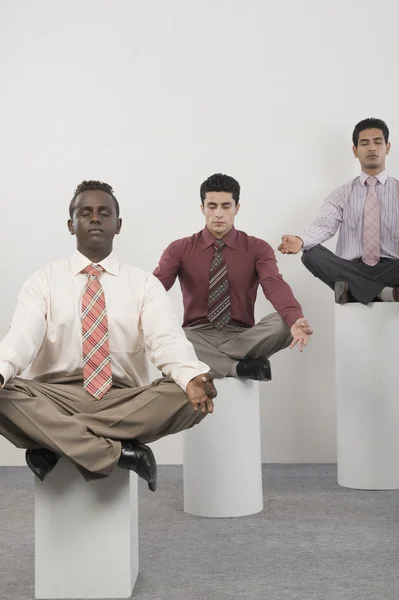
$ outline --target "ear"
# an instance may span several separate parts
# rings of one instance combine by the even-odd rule
[[[389,141],[386,145],[386,154],[389,154],[391,146],[391,144]]]
[[[358,158],[358,152],[356,146],[353,146],[352,148],[354,156],[356,157],[354,158]]]
[[[122,226],[122,218],[118,218],[117,221],[117,225],[116,234],[119,234],[121,230]]]
[[[239,211],[240,209],[240,204],[238,203],[235,208],[235,214],[236,216]]]
[[[67,225],[69,230],[72,235],[75,235],[75,233],[72,220],[70,219],[68,219]]]
[[[200,207],[203,215],[205,215],[204,209],[204,205],[201,203]]]

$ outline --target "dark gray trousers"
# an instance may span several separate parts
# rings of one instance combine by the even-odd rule
[[[356,301],[366,304],[374,300],[384,287],[399,287],[399,260],[386,258],[382,258],[375,266],[367,266],[361,259],[347,260],[337,256],[322,245],[318,245],[302,253],[302,262],[311,273],[333,289],[336,282],[341,281],[347,282],[349,291]]]

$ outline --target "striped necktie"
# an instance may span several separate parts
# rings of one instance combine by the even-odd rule
[[[101,399],[112,386],[112,378],[108,336],[108,325],[104,291],[99,280],[99,275],[105,270],[99,265],[91,264],[81,271],[88,276],[88,284],[82,298],[82,331],[83,353],[83,377],[85,390],[97,399]]]
[[[369,188],[366,196],[364,208],[363,241],[363,248],[362,261],[369,266],[373,266],[379,262],[380,258],[380,204],[379,199],[376,193],[375,186],[377,182],[377,178],[373,177],[368,177],[366,183]]]
[[[208,309],[208,320],[220,331],[231,319],[231,308],[230,289],[227,268],[222,252],[225,242],[221,239],[215,239],[214,246],[215,251],[210,266]]]

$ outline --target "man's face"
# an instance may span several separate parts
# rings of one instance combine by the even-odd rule
[[[79,247],[90,249],[106,249],[112,246],[112,241],[115,235],[118,234],[121,228],[121,219],[117,217],[115,203],[112,197],[106,192],[99,190],[88,190],[78,195],[75,202],[75,207],[73,218],[68,220],[68,227],[71,233],[76,235]]]
[[[359,161],[363,170],[373,170],[377,173],[385,168],[385,158],[390,149],[390,143],[385,143],[383,132],[379,129],[372,128],[363,130],[359,135],[358,146],[353,148],[354,156],[359,159]]]
[[[216,238],[221,238],[228,233],[233,226],[236,214],[238,213],[239,208],[239,204],[236,205],[231,193],[225,192],[207,192],[204,202],[204,205],[201,205],[201,209],[205,217],[207,227]]]

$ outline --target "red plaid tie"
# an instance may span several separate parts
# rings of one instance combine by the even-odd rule
[[[362,261],[369,266],[373,266],[379,262],[380,258],[380,203],[375,188],[377,181],[376,177],[368,177],[366,183],[369,188],[366,196],[364,208],[363,241],[363,250]]]
[[[88,275],[89,281],[82,298],[82,330],[83,352],[83,372],[84,386],[85,390],[97,399],[101,399],[112,386],[112,378],[108,336],[108,325],[104,292],[98,277],[105,270],[99,265],[90,264],[81,272]]]
[[[217,329],[221,330],[231,319],[231,305],[229,283],[226,264],[222,252],[225,242],[221,239],[217,239],[214,243],[215,251],[210,266],[209,292],[208,303],[208,319]]]

